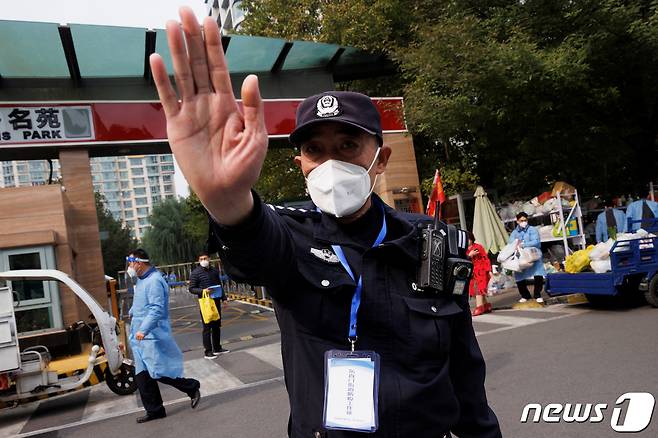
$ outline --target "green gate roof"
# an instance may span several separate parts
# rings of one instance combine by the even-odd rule
[[[148,56],[155,51],[162,55],[169,71],[173,71],[164,30],[110,26],[13,21],[0,20],[0,40],[3,44],[0,53],[0,99],[4,88],[15,86],[30,88],[24,79],[55,80],[67,79],[72,87],[82,87],[86,81],[107,79],[130,78],[142,78],[147,82],[151,82]],[[222,36],[222,41],[231,75],[240,77],[250,73],[282,77],[291,74],[297,78],[301,72],[313,72],[329,76],[333,82],[338,82],[389,74],[395,70],[393,63],[381,54],[373,54],[351,47],[305,41],[288,41],[281,39],[239,35]],[[326,87],[326,80],[321,84]]]

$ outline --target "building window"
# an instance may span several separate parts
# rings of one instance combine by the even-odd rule
[[[128,209],[132,208],[132,201],[130,200],[125,200],[124,199],[123,204],[124,209]]]
[[[172,193],[173,191],[173,186],[169,184],[164,186],[164,192],[167,193]]]
[[[154,205],[160,202],[160,200],[161,200],[159,195],[155,195],[151,197],[152,203]]]
[[[122,180],[127,180],[129,177],[129,175],[127,171],[123,171],[119,172],[119,178]]]
[[[125,180],[122,180],[120,183],[121,190],[122,189],[128,189],[130,188],[130,184],[129,181]]]
[[[24,183],[22,184],[29,183],[29,179],[28,175],[19,175],[18,179],[19,183]]]
[[[149,185],[152,186],[159,185],[159,177],[157,176],[150,176],[148,177]]]
[[[147,156],[147,164],[158,164],[158,157],[157,155]]]
[[[117,177],[115,172],[102,172],[102,176],[104,180],[116,180]]]
[[[148,225],[148,218],[143,217],[138,219],[138,222],[140,226],[144,226]]]
[[[146,194],[146,189],[144,188],[135,188],[134,191],[135,195],[138,196],[142,196]]]
[[[125,210],[124,212],[125,218],[132,218],[133,216],[133,210]]]
[[[169,175],[163,175],[162,178],[163,182],[167,183],[172,181],[172,175],[168,174]]]
[[[142,168],[135,168],[131,170],[133,171],[132,172],[133,176],[143,176],[144,174],[144,169]]]
[[[129,158],[130,163],[131,167],[137,166],[141,166],[142,164],[142,158]]]
[[[127,167],[127,166],[126,162],[122,160],[123,161],[119,161],[118,164],[119,169],[126,169]]]
[[[169,154],[165,155],[161,155],[160,159],[163,163],[167,162],[168,163],[172,163],[173,161],[173,156]]]
[[[135,204],[138,206],[142,206],[147,205],[147,198],[143,197],[145,198],[135,198]]]
[[[134,186],[142,186],[146,183],[145,182],[144,178],[133,178],[133,180],[132,181]]]
[[[174,166],[172,165],[162,165],[161,168],[162,172],[174,172]]]
[[[160,174],[159,170],[157,166],[148,166],[147,170],[149,176],[156,176]]]
[[[148,208],[143,207],[141,208],[137,208],[137,215],[140,216],[148,216],[149,213]]]
[[[5,175],[4,180],[5,187],[9,186],[13,186],[15,182],[14,181],[14,177],[12,176],[6,176]]]

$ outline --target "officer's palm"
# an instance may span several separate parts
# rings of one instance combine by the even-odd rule
[[[204,21],[205,42],[201,37],[197,20],[189,8],[181,8],[181,15],[187,48],[187,54],[183,46],[181,30],[177,23],[171,22],[167,23],[167,34],[173,61],[178,92],[181,98],[179,103],[161,58],[156,54],[150,59],[154,78],[167,120],[167,134],[171,148],[188,182],[206,206],[230,204],[232,197],[244,194],[254,185],[258,178],[267,149],[267,134],[264,121],[263,108],[256,76],[250,76],[245,79],[242,88],[243,108],[241,112],[235,99],[224,57],[218,27],[210,17]]]

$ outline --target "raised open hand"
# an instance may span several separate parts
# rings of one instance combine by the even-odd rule
[[[239,222],[247,216],[253,207],[253,200],[250,190],[258,179],[267,150],[268,139],[264,119],[263,105],[256,75],[249,75],[243,82],[241,93],[243,107],[241,112],[234,95],[223,52],[220,33],[216,22],[210,17],[205,18],[202,30],[191,8],[183,7],[180,11],[181,23],[169,21],[166,26],[168,42],[173,61],[175,80],[180,98],[180,102],[170,81],[162,58],[157,53],[151,56],[150,63],[158,93],[166,116],[168,140],[178,163],[187,181],[213,216],[223,224],[231,225]]]

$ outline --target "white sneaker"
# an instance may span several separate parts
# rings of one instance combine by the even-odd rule
[[[523,303],[527,302],[527,299],[523,298],[521,298],[520,300],[519,298],[519,303]]]
[[[544,301],[542,297],[540,297],[536,299],[536,302],[539,303],[544,303]]]

